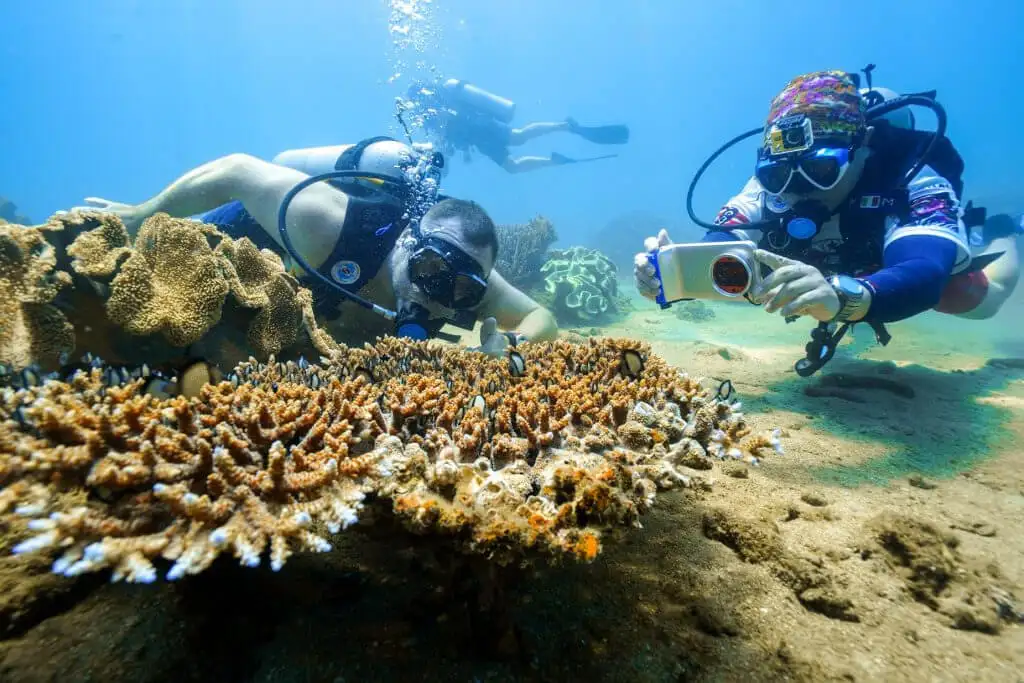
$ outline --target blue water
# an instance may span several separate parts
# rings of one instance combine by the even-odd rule
[[[395,48],[389,26],[393,7],[381,0],[358,2],[239,0],[56,0],[46,3],[0,3],[0,101],[0,190],[36,221],[93,195],[134,203],[153,194],[189,168],[234,151],[269,158],[285,148],[352,142],[374,134],[397,134],[392,105],[417,69],[468,79],[518,102],[516,124],[574,116],[583,123],[628,123],[633,138],[614,160],[512,176],[478,155],[470,166],[456,159],[445,185],[450,193],[479,200],[499,222],[520,222],[539,212],[553,219],[564,242],[580,241],[616,216],[644,210],[672,225],[684,225],[683,200],[690,175],[717,143],[762,122],[770,98],[795,74],[823,68],[858,69],[877,62],[876,82],[903,92],[936,88],[950,115],[949,133],[966,159],[968,197],[989,197],[993,207],[1017,211],[1024,200],[1019,161],[1024,155],[1019,78],[1024,61],[1019,49],[1024,6],[1013,2],[939,0],[758,3],[740,0],[688,4],[671,0],[600,3],[582,0],[495,2],[452,0],[415,3],[426,15],[412,25],[420,47]],[[742,147],[727,155],[702,186],[696,206],[707,216],[740,187],[749,173],[753,148]],[[588,154],[607,151],[564,134],[531,142],[522,152]]]

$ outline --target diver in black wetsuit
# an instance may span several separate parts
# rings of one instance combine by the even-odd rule
[[[535,122],[516,129],[510,125],[515,111],[515,103],[463,81],[451,79],[442,84],[428,85],[417,83],[410,87],[403,105],[407,110],[411,111],[427,132],[437,139],[442,148],[449,154],[459,150],[466,155],[474,148],[510,173],[517,173],[555,166],[612,158],[615,154],[577,159],[554,152],[549,156],[512,156],[509,149],[544,135],[557,132],[571,133],[596,144],[611,145],[625,144],[629,137],[629,128],[623,125],[582,126],[571,117],[559,122]]]
[[[340,307],[338,295],[315,281],[302,283],[315,291],[318,316],[338,321],[331,331],[358,332],[367,340],[385,333],[420,339],[437,336],[446,322],[493,318],[485,327],[487,339],[481,339],[481,348],[496,354],[504,349],[503,339],[520,337],[538,341],[553,339],[558,331],[553,315],[492,270],[498,254],[494,223],[480,205],[465,200],[444,199],[430,207],[415,226],[407,220],[408,194],[361,180],[344,184],[316,183],[294,196],[287,213],[293,249],[317,271],[339,285],[398,312],[397,320],[382,328],[383,319],[366,319]],[[260,247],[274,249],[288,261],[277,227],[277,213],[284,197],[309,174],[239,153],[203,165],[182,176],[159,194],[135,206],[92,197],[72,211],[108,211],[119,215],[133,236],[146,218],[158,212],[210,222],[235,237],[248,237]],[[359,144],[340,147],[334,167],[404,178],[408,168],[420,166],[421,154],[407,145],[387,138],[372,138]],[[495,324],[514,333],[497,332]]]

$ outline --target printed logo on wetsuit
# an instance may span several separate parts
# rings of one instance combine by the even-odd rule
[[[341,284],[346,285],[352,284],[359,280],[361,272],[359,264],[353,261],[346,260],[337,262],[331,269],[331,275],[333,279]]]
[[[775,213],[784,213],[790,209],[789,204],[779,195],[766,194],[766,205],[768,209]]]
[[[747,224],[750,220],[735,207],[727,206],[720,211],[715,219],[714,224],[719,226],[728,225]]]

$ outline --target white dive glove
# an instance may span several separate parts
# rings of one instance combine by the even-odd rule
[[[839,312],[841,307],[838,295],[819,269],[802,262],[784,257],[765,250],[757,249],[754,254],[756,260],[774,271],[766,277],[751,294],[752,298],[760,304],[764,304],[764,308],[769,314],[777,311],[784,317],[795,315],[808,315],[822,322],[830,322]]]
[[[498,330],[496,320],[493,316],[483,319],[480,332],[480,346],[472,349],[494,357],[502,357],[510,346],[514,346],[526,340],[526,336],[513,332],[503,332]]]
[[[649,262],[648,258],[649,252],[673,244],[666,230],[662,229],[656,237],[649,237],[645,239],[644,244],[645,251],[634,255],[634,277],[636,288],[642,296],[653,300],[657,295],[660,289],[660,283],[656,277],[654,265]]]

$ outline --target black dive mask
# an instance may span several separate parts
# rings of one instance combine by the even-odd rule
[[[460,310],[474,307],[480,303],[487,289],[487,278],[478,262],[460,249],[439,237],[426,236],[417,238],[417,245],[409,261],[409,275],[412,282],[423,290],[430,299],[447,308]]]

